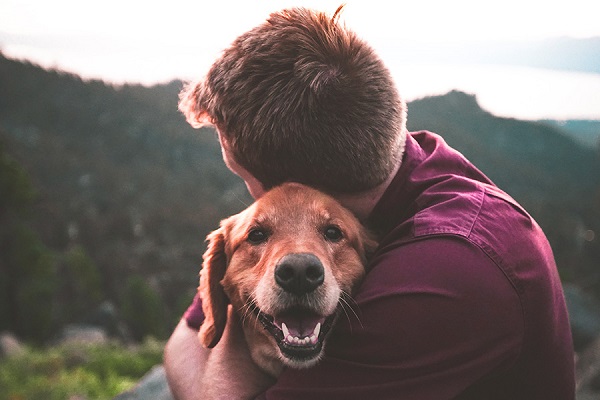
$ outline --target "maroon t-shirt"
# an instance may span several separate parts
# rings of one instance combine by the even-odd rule
[[[342,316],[329,337],[325,357],[316,367],[302,370],[286,369],[273,387],[260,397],[268,400],[285,399],[364,399],[441,400],[445,399],[574,400],[574,364],[571,334],[562,290],[551,249],[539,226],[516,202],[498,188],[459,153],[452,149],[437,135],[427,132],[409,134],[401,169],[373,211],[367,225],[381,236],[380,245],[369,265],[367,276],[354,296],[356,316],[351,313]],[[198,301],[185,313],[189,325],[197,328],[203,319]]]

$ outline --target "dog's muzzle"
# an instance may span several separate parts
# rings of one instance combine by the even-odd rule
[[[325,282],[325,270],[319,258],[309,253],[293,253],[284,256],[279,260],[275,268],[274,275],[275,281],[287,298],[286,308],[275,315],[268,315],[261,312],[257,312],[260,321],[265,328],[275,339],[284,357],[297,364],[307,364],[314,360],[318,359],[321,354],[325,337],[332,326],[336,313],[332,315],[321,315],[318,311],[307,305],[307,298],[316,295],[315,291]]]

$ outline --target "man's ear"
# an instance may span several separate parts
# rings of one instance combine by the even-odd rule
[[[199,335],[200,340],[203,345],[208,348],[214,347],[219,341],[223,333],[227,320],[227,309],[229,301],[221,283],[224,277],[227,265],[227,258],[225,252],[225,248],[226,236],[225,231],[222,227],[208,235],[207,239],[208,243],[208,247],[203,256],[203,264],[200,274],[200,280],[199,293],[202,300],[202,306],[205,317],[204,321],[200,328]]]
[[[186,118],[187,122],[195,128],[199,128],[208,125],[213,125],[205,105],[209,96],[203,81],[187,84],[179,95],[179,103],[178,108]]]

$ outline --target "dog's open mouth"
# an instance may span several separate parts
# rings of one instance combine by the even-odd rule
[[[310,310],[298,307],[289,309],[275,316],[268,315],[256,309],[259,320],[265,328],[275,339],[280,349],[284,356],[294,361],[301,362],[305,362],[314,359],[320,355],[323,347],[324,339],[331,328],[335,317],[335,313],[329,316],[322,316]]]

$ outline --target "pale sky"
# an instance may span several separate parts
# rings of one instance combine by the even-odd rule
[[[137,0],[1,0],[0,5],[0,34],[0,45],[6,53],[38,59],[42,63],[78,70],[84,68],[85,59],[104,65],[101,56],[108,56],[106,63],[115,63],[114,54],[123,57],[123,63],[131,63],[126,53],[135,53],[141,62],[157,62],[163,53],[167,55],[162,63],[172,62],[173,73],[186,70],[178,62],[197,62],[200,68],[211,62],[216,54],[225,47],[238,35],[265,20],[269,13],[288,6],[306,6],[333,12],[343,0],[291,1],[262,0],[258,1],[196,0],[143,1]],[[537,0],[506,0],[493,2],[477,0],[418,0],[406,1],[348,0],[343,15],[345,22],[377,49],[389,48],[396,42],[535,39],[560,36],[584,37],[600,36],[600,7],[596,0],[543,1]],[[105,67],[109,78],[118,65],[108,66],[98,65],[83,72],[91,75],[99,74]],[[137,68],[147,69],[153,66],[140,64]],[[84,60],[77,61],[78,54],[85,54]],[[177,54],[188,54],[179,61]]]
[[[240,33],[265,19],[270,12],[289,6],[307,6],[333,12],[343,0],[292,1],[250,0],[233,1],[175,0],[150,2],[137,0],[51,0],[3,0],[0,4],[0,30],[12,33],[35,34],[99,34],[115,38],[127,38],[140,34],[156,37],[165,34],[173,40],[176,32],[197,37],[197,28],[202,27],[212,32],[210,41],[228,41]],[[526,0],[483,1],[479,0],[417,0],[407,1],[347,0],[344,17],[355,29],[364,35],[414,39],[414,31],[418,28],[421,38],[435,40],[480,38],[524,38],[566,35],[580,37],[600,35],[598,12],[600,8],[595,0],[548,1]]]
[[[118,83],[126,82],[157,83],[177,78],[186,79],[199,78],[222,49],[240,34],[265,20],[271,12],[290,6],[307,6],[332,13],[343,0],[287,1],[262,0],[258,1],[196,0],[141,1],[137,0],[0,0],[0,48],[8,57],[25,58],[47,67],[55,67],[79,74],[86,78],[98,78]],[[384,61],[398,43],[444,42],[494,40],[531,40],[562,36],[582,38],[600,35],[600,3],[596,0],[511,0],[495,1],[469,0],[415,0],[409,1],[347,0],[342,20],[381,53]]]

